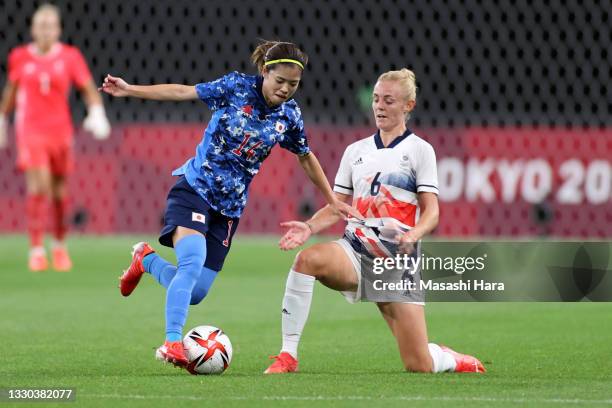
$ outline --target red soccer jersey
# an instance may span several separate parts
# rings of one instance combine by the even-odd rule
[[[75,83],[77,87],[82,88],[91,78],[91,74],[81,53],[77,48],[57,42],[47,54],[43,55],[37,54],[34,44],[17,47],[10,52],[8,62],[8,79],[17,85],[16,109],[15,124],[18,143],[58,143],[70,141],[73,131],[70,110],[68,100],[71,84]]]

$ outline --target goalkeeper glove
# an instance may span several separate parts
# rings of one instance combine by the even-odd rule
[[[88,114],[84,120],[83,124],[83,128],[87,131],[93,134],[94,138],[99,140],[103,140],[108,138],[110,134],[111,129],[110,124],[105,114],[104,106],[100,105],[94,105],[89,107]]]

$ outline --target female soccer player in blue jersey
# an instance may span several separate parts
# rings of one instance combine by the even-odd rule
[[[160,244],[175,248],[177,259],[176,267],[158,255],[146,242],[134,245],[131,264],[121,277],[120,290],[125,297],[130,295],[145,272],[151,273],[167,289],[166,308],[166,341],[157,351],[158,358],[182,367],[188,363],[181,340],[189,304],[199,304],[207,294],[227,255],[247,199],[248,186],[273,147],[277,144],[297,155],[300,164],[310,179],[320,190],[329,204],[338,214],[347,215],[353,211],[348,205],[336,199],[315,156],[309,149],[299,107],[292,98],[298,87],[309,57],[293,43],[281,42],[262,42],[250,57],[261,75],[255,76],[234,72],[212,82],[200,83],[194,86],[171,84],[144,86],[131,85],[120,78],[107,75],[100,90],[116,97],[128,96],[156,100],[185,100],[202,99],[214,113],[194,156],[172,174],[180,177],[169,193],[164,218],[165,224],[159,239]]]

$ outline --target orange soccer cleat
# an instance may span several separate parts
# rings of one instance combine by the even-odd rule
[[[177,341],[171,342],[166,340],[164,344],[156,350],[156,359],[174,364],[174,365],[182,368],[186,367],[189,362],[185,354],[184,347],[182,341]]]
[[[132,262],[128,268],[120,278],[120,291],[123,296],[129,296],[136,287],[145,271],[142,262],[143,258],[147,255],[156,252],[145,242],[139,242],[133,246],[132,257]]]
[[[454,358],[456,363],[456,367],[454,372],[467,372],[482,373],[486,372],[484,365],[476,358],[472,356],[464,354],[459,353],[445,346],[440,346],[442,350],[451,354]]]
[[[290,373],[298,371],[298,360],[286,352],[282,352],[278,355],[269,357],[272,359],[275,359],[275,362],[270,365],[264,372],[264,374],[271,374]]]
[[[58,246],[52,249],[52,261],[53,269],[59,272],[67,272],[71,270],[72,266],[72,262],[65,246]]]
[[[29,253],[28,266],[31,272],[40,272],[45,271],[48,267],[48,262],[44,248],[40,247],[32,248]]]

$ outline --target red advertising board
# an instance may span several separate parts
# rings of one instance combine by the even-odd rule
[[[433,145],[437,155],[440,190],[440,225],[435,233],[440,236],[501,236],[612,237],[612,129],[504,128],[422,129],[416,132]],[[203,131],[202,124],[182,125],[131,125],[114,128],[112,138],[104,142],[95,141],[85,134],[77,135],[77,169],[71,180],[73,230],[90,233],[155,233],[160,227],[166,194],[173,182],[170,172],[192,155]],[[279,222],[291,219],[303,219],[322,204],[320,196],[306,179],[292,154],[277,147],[263,165],[249,192],[249,202],[238,233],[280,234]],[[0,232],[20,232],[25,230],[23,176],[14,169],[14,149],[0,150]],[[332,181],[341,156],[347,145],[372,133],[372,128],[310,127],[308,131],[310,144]],[[340,233],[342,225],[330,232]]]

